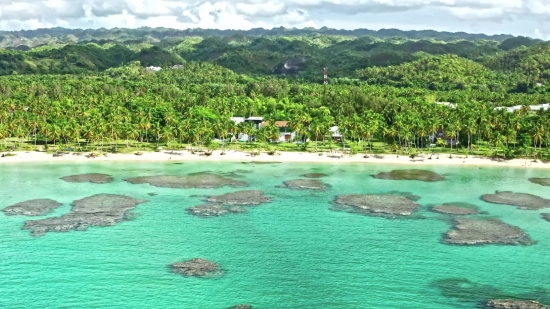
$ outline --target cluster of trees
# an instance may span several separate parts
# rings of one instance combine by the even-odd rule
[[[461,148],[471,150],[480,147],[509,156],[533,152],[544,153],[550,137],[550,111],[531,113],[526,108],[513,113],[494,109],[496,105],[483,96],[492,92],[456,90],[444,92],[371,85],[324,85],[305,83],[292,83],[285,79],[275,78],[255,79],[209,63],[193,62],[178,70],[164,70],[157,73],[147,72],[137,63],[91,75],[17,75],[0,77],[0,140],[6,148],[8,139],[18,145],[76,145],[90,149],[111,143],[117,147],[121,141],[132,142],[142,146],[166,144],[170,147],[182,147],[184,143],[207,144],[215,137],[223,139],[242,133],[256,136],[256,140],[268,142],[278,136],[278,130],[273,123],[257,132],[252,126],[245,124],[236,125],[229,120],[233,116],[263,116],[267,121],[288,120],[299,140],[315,142],[330,141],[329,127],[337,125],[344,139],[344,146],[359,150],[371,149],[373,139],[385,142],[395,150],[401,149],[410,152],[429,144],[429,135],[442,129],[450,139],[460,139]],[[436,103],[442,96],[457,96],[456,108]],[[530,97],[536,94],[509,94],[510,98],[519,96]]]

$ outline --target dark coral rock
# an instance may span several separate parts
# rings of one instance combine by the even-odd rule
[[[206,204],[192,207],[187,209],[190,214],[202,217],[213,217],[220,216],[231,213],[242,213],[247,211],[245,207],[229,206],[217,204]]]
[[[221,195],[213,196],[209,197],[205,199],[206,202],[213,203],[229,205],[258,205],[264,203],[271,202],[272,198],[264,195],[263,191],[255,190],[242,190]]]
[[[253,307],[251,305],[247,304],[242,304],[234,306],[233,306],[227,309],[252,309]]]
[[[111,226],[126,219],[128,212],[139,204],[147,201],[132,198],[124,195],[104,194],[99,194],[79,200],[73,202],[71,212],[59,217],[48,218],[39,220],[30,220],[25,223],[24,228],[30,230],[34,236],[41,236],[48,232],[65,232],[73,230],[81,231],[86,229],[90,226]]]
[[[48,199],[35,199],[18,203],[7,207],[2,210],[8,216],[18,215],[33,216],[38,216],[45,215],[52,212],[55,209],[62,205],[62,204],[54,200]]]
[[[329,176],[329,175],[322,173],[309,173],[301,175],[301,177],[310,178],[320,178]]]
[[[462,245],[482,245],[491,244],[514,245],[531,245],[535,243],[527,234],[518,227],[512,226],[498,220],[480,220],[461,218],[455,218],[453,229],[449,230],[444,237],[444,243]]]
[[[538,184],[542,186],[550,186],[550,178],[529,178],[528,180],[533,183]]]
[[[153,186],[169,188],[218,188],[226,186],[233,187],[243,187],[248,186],[248,183],[221,176],[219,175],[207,173],[196,173],[198,174],[181,176],[173,175],[139,177],[126,179],[129,182],[133,184],[143,184],[147,183]]]
[[[407,169],[405,170],[394,170],[390,172],[382,172],[375,175],[370,175],[374,178],[378,179],[401,180],[416,180],[428,182],[433,182],[442,181],[446,178],[437,173],[431,171],[415,169]]]
[[[354,212],[372,215],[376,215],[389,217],[402,216],[409,216],[417,210],[421,206],[417,203],[402,196],[390,194],[379,194],[377,195],[341,195],[337,196],[334,202],[335,206],[332,210]]]
[[[435,212],[446,214],[457,215],[469,215],[478,214],[477,206],[466,203],[446,203],[444,204],[432,207],[431,210]]]
[[[113,181],[113,177],[111,175],[98,173],[90,173],[86,174],[75,175],[67,176],[66,176],[59,178],[67,182],[76,183],[91,183],[102,184],[109,183]]]
[[[542,217],[546,220],[550,222],[550,213],[546,213],[542,214]]]
[[[548,309],[548,307],[543,304],[536,301],[530,300],[524,300],[502,299],[494,299],[490,300],[485,304],[486,308],[497,309]]]
[[[498,191],[494,194],[486,194],[481,196],[482,200],[490,203],[499,204],[509,205],[518,207],[519,209],[528,210],[536,210],[550,207],[550,200],[531,194],[525,193],[516,193],[509,191]]]
[[[330,188],[331,187],[327,184],[319,180],[315,179],[296,179],[298,180],[293,180],[285,181],[284,183],[285,187],[290,189],[297,190],[326,190]]]
[[[214,275],[222,273],[222,271],[217,264],[211,261],[204,259],[200,258],[196,258],[187,261],[174,263],[170,266],[173,272],[187,276],[201,277]]]

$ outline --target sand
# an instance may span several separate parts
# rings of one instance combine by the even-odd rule
[[[200,156],[184,150],[175,152],[179,155],[167,152],[145,152],[140,156],[133,154],[110,154],[106,157],[88,158],[84,155],[78,155],[67,154],[58,158],[42,152],[14,152],[15,156],[5,157],[0,158],[0,163],[55,162],[84,162],[107,161],[139,161],[151,162],[160,161],[183,162],[189,161],[220,162],[284,162],[307,163],[356,163],[375,164],[379,163],[388,164],[401,164],[423,166],[438,165],[469,166],[480,167],[487,166],[550,169],[550,163],[534,162],[529,159],[517,159],[505,161],[498,161],[490,158],[470,157],[466,158],[460,155],[454,155],[452,159],[441,155],[439,159],[432,158],[430,161],[426,158],[413,160],[403,155],[388,154],[383,156],[364,158],[363,154],[353,155],[345,155],[340,158],[330,157],[325,154],[320,157],[317,153],[299,152],[281,152],[280,155],[273,156],[263,153],[257,156],[251,156],[246,152],[226,151],[226,155],[220,155],[220,151],[214,151],[211,156]]]

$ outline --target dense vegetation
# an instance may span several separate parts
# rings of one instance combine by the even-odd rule
[[[414,153],[425,150],[432,142],[451,151],[507,156],[529,155],[548,156],[547,143],[550,139],[550,111],[531,111],[526,107],[512,113],[495,108],[500,106],[531,105],[550,102],[550,44],[523,37],[477,35],[429,31],[369,30],[346,31],[327,29],[256,29],[244,31],[149,29],[75,30],[57,28],[15,32],[0,32],[0,85],[0,140],[2,149],[48,147],[62,145],[83,150],[129,151],[136,148],[152,149],[162,144],[172,148],[181,148],[185,144],[198,144],[213,147],[212,138],[226,139],[244,133],[253,136],[258,143],[245,143],[245,147],[258,147],[278,137],[278,129],[273,123],[257,131],[248,123],[236,125],[229,120],[233,116],[262,116],[271,121],[288,120],[299,145],[286,143],[277,147],[314,150],[338,147],[357,151]],[[428,136],[442,130],[449,140],[459,141],[458,147],[448,147],[445,138],[430,142]],[[328,130],[337,125],[344,141],[336,147]],[[329,85],[322,85],[322,67],[329,68]],[[147,71],[147,66],[161,66],[166,68],[159,72]],[[184,64],[182,69],[166,69],[176,64]],[[449,101],[456,105],[435,104]]]
[[[548,78],[550,44],[524,37],[494,36],[428,31],[403,31],[392,29],[372,30],[294,29],[277,28],[272,30],[256,29],[245,31],[229,31],[194,29],[185,30],[163,29],[121,29],[75,30],[56,28],[14,32],[0,32],[0,75],[23,74],[76,74],[102,71],[138,60],[144,66],[157,66],[166,67],[193,61],[203,61],[215,63],[238,73],[255,77],[277,75],[309,82],[321,82],[323,67],[328,68],[331,83],[354,83],[358,78],[374,84],[421,88],[436,90],[487,88],[492,91],[515,92],[527,92],[540,91],[534,86]]]
[[[296,147],[305,150],[348,148],[352,152],[397,152],[412,155],[428,149],[429,135],[443,129],[450,140],[460,140],[459,148],[447,146],[448,152],[479,153],[512,157],[520,155],[548,156],[547,143],[550,139],[550,111],[530,112],[526,107],[513,113],[495,109],[494,98],[499,96],[508,102],[542,99],[546,94],[506,94],[477,89],[448,91],[393,87],[385,85],[323,85],[316,83],[303,83],[275,77],[265,78],[252,78],[206,62],[190,62],[183,69],[148,72],[138,63],[107,70],[103,73],[86,75],[13,75],[0,78],[0,139],[4,148],[18,147],[28,150],[45,146],[59,150],[67,147],[90,151],[98,150],[121,151],[134,147],[152,149],[162,144],[170,148],[183,148],[189,143],[213,148],[221,145],[212,143],[212,137],[224,139],[244,133],[254,136],[257,143],[243,143],[250,146],[270,149]],[[278,128],[273,124],[274,120],[289,120],[292,130],[296,131],[298,144],[275,145],[266,143],[279,135]],[[272,122],[258,131],[248,123],[236,125],[229,120],[231,116],[246,116],[262,115]],[[335,142],[331,139],[330,126],[338,125],[344,142]],[[434,102],[455,97],[456,107],[439,104]],[[437,139],[437,147],[446,147],[445,139]]]

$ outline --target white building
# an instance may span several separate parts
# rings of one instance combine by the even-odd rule
[[[334,126],[329,129],[331,133],[332,139],[334,140],[341,141],[342,139],[342,135],[340,134],[338,126]]]
[[[550,104],[548,103],[543,103],[545,104],[532,105],[528,106],[529,110],[535,112],[541,110],[547,110],[550,106]],[[507,107],[496,107],[495,110],[500,110],[505,109],[509,112],[513,112],[519,110],[520,110],[524,107],[521,105],[515,105],[517,106]]]
[[[154,71],[158,71],[163,70],[161,69],[163,68],[154,66],[150,66],[146,68],[146,69]]]

